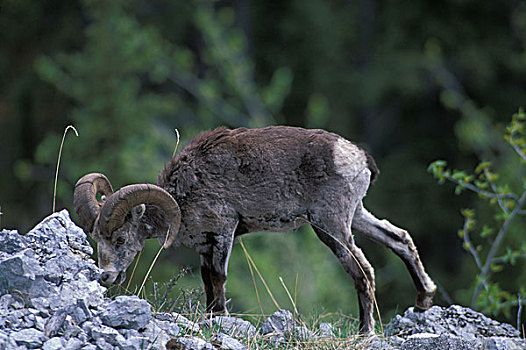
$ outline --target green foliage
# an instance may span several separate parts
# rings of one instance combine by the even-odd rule
[[[120,2],[86,1],[84,5],[91,22],[85,30],[86,44],[81,52],[56,54],[55,57],[43,56],[36,61],[35,68],[42,78],[52,84],[64,94],[73,100],[76,106],[72,112],[72,119],[81,136],[80,142],[72,143],[65,153],[68,171],[72,182],[84,172],[97,169],[110,175],[117,183],[137,181],[137,179],[151,179],[156,173],[154,169],[162,164],[161,155],[157,151],[168,146],[156,136],[156,126],[152,122],[155,116],[166,116],[175,112],[177,106],[176,101],[169,95],[153,94],[142,87],[141,79],[151,79],[159,60],[167,54],[162,51],[163,41],[155,30],[143,27],[132,17],[127,14]],[[52,134],[43,141],[37,154],[40,161],[45,164],[56,151],[56,137]],[[159,81],[158,72],[155,80]],[[82,162],[74,161],[82,158]]]
[[[206,43],[198,58],[194,52],[163,39],[157,28],[141,24],[129,11],[125,2],[117,1],[108,2],[95,0],[82,2],[90,23],[85,30],[86,41],[81,51],[42,56],[35,61],[35,68],[40,77],[54,86],[73,101],[72,119],[81,136],[81,141],[68,146],[64,158],[68,168],[65,175],[72,183],[85,172],[96,170],[108,174],[114,184],[118,184],[153,180],[168,158],[168,151],[173,147],[174,139],[167,124],[179,119],[177,127],[189,131],[193,127],[200,129],[213,127],[220,123],[233,125],[264,126],[274,120],[269,111],[278,113],[289,90],[292,79],[291,69],[277,68],[268,86],[260,89],[253,80],[253,68],[247,57],[244,36],[232,24],[230,9],[226,8],[217,13],[205,2],[196,6],[194,22]],[[57,134],[49,134],[36,151],[38,160],[48,164],[55,157]],[[174,85],[192,95],[194,99],[186,100],[168,88]],[[207,65],[206,74],[197,63],[199,57]],[[187,114],[184,119],[174,118],[175,114]],[[19,174],[23,174],[25,167],[19,166]]]
[[[460,211],[464,219],[464,225],[457,233],[462,240],[463,248],[472,255],[478,270],[474,283],[472,298],[472,304],[485,312],[495,315],[502,313],[509,319],[512,307],[522,303],[523,289],[514,293],[506,291],[499,282],[499,273],[505,270],[506,266],[513,266],[517,264],[518,260],[526,258],[526,241],[522,236],[520,245],[505,246],[505,242],[510,242],[510,237],[513,225],[517,225],[521,220],[521,216],[526,215],[526,187],[516,192],[511,190],[511,184],[501,183],[498,171],[493,171],[491,162],[483,161],[470,173],[463,171],[448,169],[445,161],[439,160],[430,164],[428,170],[442,185],[446,180],[455,184],[455,194],[459,194],[466,190],[476,193],[492,207],[494,212],[493,227],[483,223],[479,232],[475,209],[464,209]],[[511,123],[506,128],[505,140],[524,164],[526,157],[524,126],[526,119],[524,112],[521,108],[517,113],[513,115]],[[520,181],[526,182],[526,176],[521,176]]]

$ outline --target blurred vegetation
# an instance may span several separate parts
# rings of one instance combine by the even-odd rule
[[[446,180],[455,184],[455,193],[459,195],[466,190],[476,193],[493,208],[493,220],[488,220],[491,216],[485,207],[483,217],[477,216],[474,209],[462,209],[461,213],[464,218],[464,224],[457,234],[463,243],[463,248],[471,254],[478,270],[473,282],[474,287],[471,304],[472,308],[480,307],[482,311],[496,315],[503,313],[510,319],[512,307],[518,308],[517,319],[517,329],[521,329],[521,305],[525,304],[526,288],[521,284],[516,284],[511,288],[519,288],[510,292],[501,286],[501,272],[520,275],[525,265],[522,260],[526,258],[526,241],[522,234],[525,222],[522,217],[526,214],[526,180],[524,168],[516,173],[516,178],[511,178],[512,182],[502,183],[498,170],[493,170],[491,162],[483,161],[475,169],[473,173],[455,169],[451,170],[447,168],[447,162],[439,160],[432,163],[428,169],[442,185]],[[521,108],[513,117],[506,129],[505,139],[509,147],[509,151],[515,153],[516,159],[523,167],[526,162],[526,147],[525,128],[526,116]]]
[[[366,199],[366,206],[377,215],[411,231],[430,276],[442,286],[436,302],[470,304],[474,289],[473,277],[479,272],[469,253],[463,250],[456,233],[464,221],[458,210],[470,206],[483,216],[488,212],[477,195],[453,196],[449,188],[437,186],[425,169],[432,160],[443,159],[455,168],[474,168],[479,159],[491,160],[504,184],[523,178],[523,167],[513,159],[501,137],[508,119],[526,100],[526,4],[520,1],[444,0],[440,6],[429,0],[388,2],[375,0],[286,1],[272,2],[241,0],[220,1],[62,0],[5,0],[0,3],[0,202],[3,226],[26,231],[51,211],[55,163],[63,129],[72,123],[80,134],[65,140],[58,186],[57,208],[67,207],[73,215],[72,192],[75,181],[88,171],[106,172],[115,188],[130,183],[153,182],[171,155],[175,144],[174,127],[180,130],[183,144],[201,130],[221,125],[257,127],[276,123],[329,129],[364,146],[374,155],[382,172]],[[256,234],[242,239],[281,307],[291,303],[278,277],[297,298],[299,312],[315,312],[321,308],[358,315],[352,284],[330,252],[308,228],[289,234]],[[405,267],[393,254],[357,237],[376,270],[378,302],[385,321],[414,302],[414,288]],[[243,252],[237,244],[231,257],[228,291],[232,311],[260,312],[249,269]],[[168,282],[184,266],[191,266],[194,272],[178,281],[193,288],[200,286],[197,255],[184,249],[164,251],[151,279]],[[526,284],[526,269],[517,262],[514,273],[502,274],[501,287],[515,291]],[[143,277],[158,247],[152,242],[144,252],[136,274]],[[256,278],[264,312],[271,313],[275,307]],[[513,243],[524,241],[520,224],[508,234]],[[498,315],[512,323],[515,313]]]

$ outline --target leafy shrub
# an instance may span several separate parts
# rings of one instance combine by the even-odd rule
[[[519,287],[517,291],[512,292],[502,288],[497,275],[507,267],[516,265],[520,259],[526,258],[526,239],[520,238],[521,244],[512,243],[512,228],[517,226],[521,216],[526,215],[526,177],[522,177],[523,187],[519,190],[513,190],[512,183],[503,183],[498,170],[494,170],[491,162],[483,161],[470,173],[464,171],[448,168],[445,160],[438,160],[429,165],[428,169],[441,185],[447,181],[456,184],[455,193],[458,195],[467,190],[475,193],[487,203],[494,212],[493,224],[486,224],[487,217],[479,217],[474,209],[464,209],[460,212],[464,218],[464,223],[458,234],[462,241],[464,249],[472,255],[477,268],[477,273],[474,281],[472,299],[472,307],[476,307],[485,312],[495,315],[503,313],[509,318],[512,307],[519,306],[518,318],[517,322],[519,326],[521,306],[525,304],[526,287]],[[522,165],[526,164],[526,138],[525,133],[526,115],[522,109],[513,115],[511,123],[506,128],[505,139],[507,143],[519,158]],[[515,176],[524,176],[520,172]]]

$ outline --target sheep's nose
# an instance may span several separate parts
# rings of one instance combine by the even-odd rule
[[[111,274],[107,272],[103,272],[100,278],[100,282],[102,282],[104,284],[109,284],[109,282],[111,278]]]

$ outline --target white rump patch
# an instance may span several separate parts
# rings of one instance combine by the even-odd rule
[[[340,137],[334,145],[333,155],[337,172],[349,181],[353,181],[360,173],[364,172],[364,170],[369,171],[367,164],[367,158],[363,150],[352,143]]]

